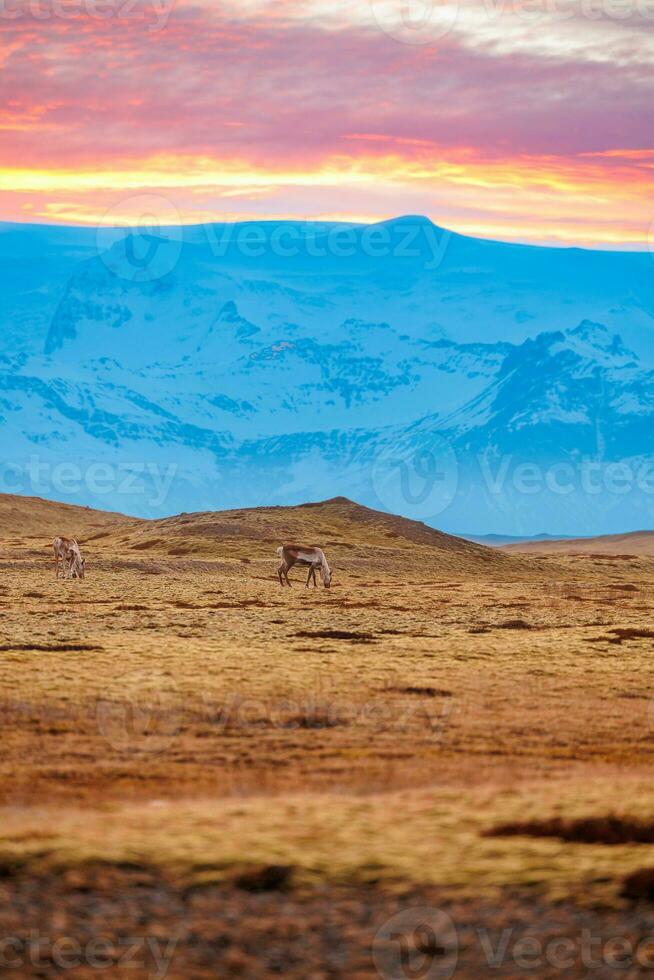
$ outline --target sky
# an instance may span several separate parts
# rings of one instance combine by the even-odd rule
[[[482,237],[552,244],[654,249],[654,0],[303,0],[0,0],[0,220],[82,224],[136,224],[153,211],[160,224],[251,219],[379,221],[401,214],[424,214],[440,226]]]

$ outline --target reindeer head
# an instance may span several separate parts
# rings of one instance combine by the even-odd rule
[[[322,567],[321,571],[323,583],[325,588],[330,588],[332,576],[332,572],[328,565],[325,563]]]
[[[79,555],[75,555],[70,563],[69,570],[69,577],[83,579],[85,576],[85,559]]]

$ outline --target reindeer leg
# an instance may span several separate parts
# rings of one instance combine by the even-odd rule
[[[317,588],[316,573],[316,571],[315,566],[312,566],[311,570],[313,578],[313,584],[314,588]]]
[[[305,588],[308,588],[311,578],[313,569],[312,566],[310,566]]]

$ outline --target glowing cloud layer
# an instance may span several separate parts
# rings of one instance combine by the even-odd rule
[[[654,102],[650,96],[654,47],[654,0],[613,0],[474,0],[465,4],[419,0],[372,0],[358,4],[256,0],[217,3],[159,0],[15,0],[0,11],[0,217],[8,220],[98,223],[138,218],[142,195],[157,193],[184,222],[252,216],[374,220],[405,212],[425,213],[438,223],[473,234],[535,241],[645,247],[654,217]]]

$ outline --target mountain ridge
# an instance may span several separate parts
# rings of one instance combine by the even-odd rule
[[[0,353],[0,418],[8,454],[0,485],[12,490],[16,469],[23,474],[17,490],[155,517],[183,510],[256,505],[265,500],[290,505],[312,497],[343,493],[380,508],[443,525],[454,532],[533,534],[545,525],[584,535],[651,523],[652,499],[635,478],[653,452],[654,298],[650,257],[643,253],[561,250],[492,242],[450,233],[411,215],[371,225],[334,225],[320,231],[331,251],[325,258],[307,246],[310,223],[295,241],[280,234],[302,223],[271,222],[250,256],[239,228],[225,224],[228,248],[220,250],[206,227],[178,228],[179,240],[97,231],[103,252],[89,230],[41,229],[33,255],[26,246],[5,270]],[[582,485],[585,459],[599,465],[603,483],[611,486],[610,467],[626,463],[635,473],[629,493],[621,496],[603,485],[590,502]],[[516,488],[515,472],[526,465],[540,467],[544,489],[531,495]],[[70,460],[80,469],[79,489],[64,492],[52,473]],[[557,465],[574,468],[573,490],[567,495],[547,489]],[[141,468],[141,491],[130,496],[120,491],[120,467]],[[101,494],[86,474],[101,464],[114,470],[113,486]],[[34,455],[48,476],[38,483],[25,476]],[[422,493],[421,469],[437,482]],[[509,484],[495,478],[506,467]],[[418,241],[405,242],[407,228]]]
[[[641,248],[630,247],[626,248],[552,243],[525,242],[520,240],[489,237],[462,232],[439,223],[425,214],[408,212],[370,222],[354,220],[348,221],[297,219],[261,218],[242,219],[236,222],[198,221],[175,225],[162,225],[158,228],[159,236],[154,232],[148,233],[153,237],[169,238],[173,235],[190,237],[194,234],[204,239],[212,234],[207,229],[250,226],[275,227],[284,225],[310,229],[341,228],[375,227],[410,221],[416,224],[422,223],[458,237],[491,244],[513,246],[528,249],[554,249],[561,252],[571,252],[628,255],[648,255],[651,250],[645,245]],[[77,233],[80,244],[94,244],[98,234],[109,230],[118,238],[125,237],[133,232],[133,225],[102,225],[25,221],[0,221],[0,235],[47,235],[52,239]]]

